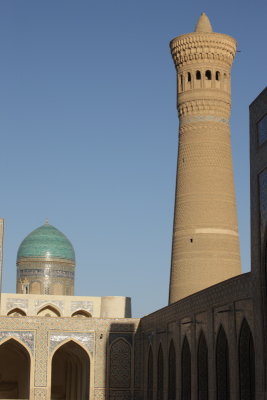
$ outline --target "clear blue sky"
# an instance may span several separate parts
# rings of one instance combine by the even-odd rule
[[[15,292],[17,248],[24,237],[48,218],[50,223],[65,233],[73,243],[77,256],[76,295],[123,295],[132,296],[133,316],[140,316],[167,305],[177,148],[176,76],[169,50],[169,42],[173,37],[192,31],[201,12],[206,11],[215,31],[229,34],[237,38],[239,51],[234,64],[232,78],[233,101],[231,126],[242,257],[243,271],[250,270],[250,249],[248,105],[266,85],[267,63],[266,41],[267,37],[267,0],[257,0],[253,2],[225,1],[124,0],[105,1],[77,0],[0,0],[0,113],[1,153],[0,161],[1,181],[0,214],[5,220],[6,228],[4,254],[4,291]]]

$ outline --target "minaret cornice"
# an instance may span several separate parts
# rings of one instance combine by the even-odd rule
[[[225,34],[210,32],[206,33],[196,32],[192,32],[192,33],[181,35],[173,39],[170,43],[171,52],[176,66],[178,68],[194,62],[212,62],[217,61],[220,63],[225,63],[229,66],[231,66],[236,53],[236,40],[230,36]]]

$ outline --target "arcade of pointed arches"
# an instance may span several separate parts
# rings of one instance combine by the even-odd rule
[[[203,70],[192,70],[178,74],[178,93],[193,89],[208,88],[212,88],[226,90],[228,91],[230,88],[230,74],[223,71],[209,69]]]
[[[197,373],[197,400],[209,400],[209,361],[211,358],[208,353],[213,351],[213,349],[209,349],[204,332],[201,329],[197,342],[197,351],[195,359],[196,365],[196,369],[192,364],[192,360],[190,345],[187,336],[185,335],[182,342],[180,362],[177,364],[176,352],[174,338],[170,339],[166,360],[164,364],[164,353],[162,343],[160,343],[157,349],[153,349],[152,343],[149,345],[146,369],[146,400],[161,400],[166,392],[167,400],[191,400],[192,396],[192,391],[191,378],[193,368]],[[255,400],[255,357],[253,337],[247,319],[243,318],[239,334],[238,345],[239,398],[241,400]],[[229,348],[227,336],[225,331],[223,325],[220,325],[216,338],[214,353],[216,374],[216,400],[230,400],[230,396],[231,388],[236,391],[235,383],[230,380],[231,367],[229,363]],[[164,373],[166,369],[166,380],[163,379]],[[179,388],[176,382],[180,383]],[[156,366],[154,364],[157,359]],[[166,381],[166,387],[164,387]]]
[[[54,317],[60,317],[62,316],[60,311],[55,305],[51,304],[47,304],[43,306],[37,311],[37,316]],[[20,308],[16,307],[8,311],[7,316],[18,317],[22,317],[27,316],[26,312]],[[71,314],[71,317],[82,318],[90,318],[93,316],[87,311],[82,309],[78,309],[80,310],[77,310]]]

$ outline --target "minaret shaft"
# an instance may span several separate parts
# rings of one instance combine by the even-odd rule
[[[240,274],[240,257],[234,186],[229,122],[231,102],[230,87],[230,71],[236,48],[235,40],[227,35],[200,31],[177,37],[171,43],[172,55],[177,69],[178,91],[178,98],[177,105],[180,124],[176,191],[171,272],[169,302],[171,303],[198,291],[236,275]]]

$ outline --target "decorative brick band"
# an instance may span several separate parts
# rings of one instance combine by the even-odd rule
[[[193,31],[193,33],[182,35],[172,40],[170,44],[172,56],[177,67],[180,67],[187,63],[191,63],[195,61],[221,61],[231,67],[236,51],[236,41],[231,37],[225,34],[211,33],[200,34]]]
[[[184,117],[181,119],[180,126],[183,126],[190,123],[206,122],[218,122],[226,124],[229,124],[229,119],[223,117],[210,115],[205,115],[201,116],[192,116]]]

